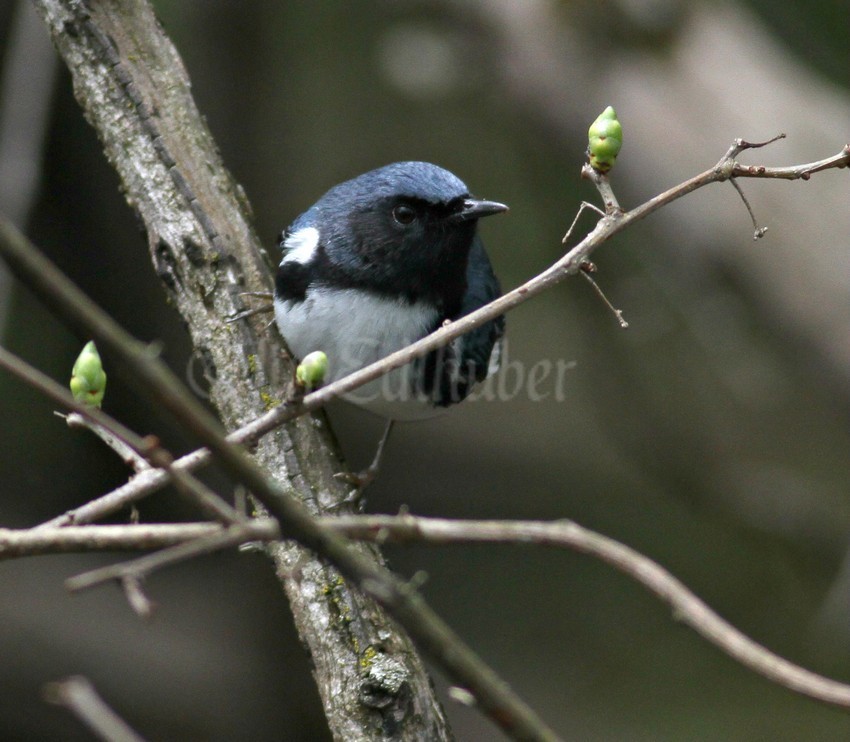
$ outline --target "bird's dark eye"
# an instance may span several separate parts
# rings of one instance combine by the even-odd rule
[[[402,204],[394,207],[392,213],[394,220],[401,225],[409,225],[415,220],[417,215],[415,210],[411,207],[407,205]]]

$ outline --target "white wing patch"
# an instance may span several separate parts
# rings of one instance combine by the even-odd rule
[[[307,264],[312,258],[318,246],[320,237],[319,232],[315,227],[304,227],[287,236],[283,243],[282,247],[284,251],[284,255],[281,264],[288,262],[297,262],[301,264]]]

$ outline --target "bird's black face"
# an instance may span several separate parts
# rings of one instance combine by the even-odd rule
[[[506,210],[501,204],[473,200],[466,194],[446,202],[434,203],[421,199],[402,196],[384,198],[351,211],[348,227],[355,238],[351,255],[357,264],[350,267],[361,273],[365,286],[392,295],[401,295],[412,302],[423,299],[431,301],[448,313],[456,311],[465,289],[465,278],[468,255],[474,239],[478,217]]]

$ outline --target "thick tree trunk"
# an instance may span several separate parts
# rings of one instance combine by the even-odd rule
[[[269,271],[250,223],[244,194],[224,168],[213,141],[191,98],[189,80],[179,56],[145,1],[134,0],[86,3],[75,0],[34,0],[71,72],[77,99],[101,139],[106,155],[120,176],[127,200],[145,226],[154,267],[186,322],[209,383],[211,399],[227,429],[233,429],[261,415],[276,402],[292,368],[277,339],[263,329],[264,320],[224,321],[244,309],[241,292],[270,290]],[[291,603],[298,630],[309,651],[331,730],[336,738],[346,740],[432,740],[452,738],[429,678],[408,637],[373,603],[349,588],[335,571],[296,544],[284,541],[271,549],[278,574]],[[342,467],[323,417],[302,418],[262,439],[255,456],[271,475],[290,486],[314,513],[343,509],[347,491],[332,475]],[[380,553],[366,545],[358,547],[380,562]]]

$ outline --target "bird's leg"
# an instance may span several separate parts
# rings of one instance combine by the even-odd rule
[[[358,492],[363,490],[367,486],[375,479],[379,471],[381,461],[384,449],[389,438],[394,424],[394,420],[388,420],[382,436],[373,459],[369,466],[358,472],[344,472],[336,474],[336,477],[353,485],[357,488]]]
[[[238,296],[245,297],[268,299],[268,303],[261,305],[261,306],[245,310],[225,320],[229,324],[255,315],[274,311],[274,305],[272,301],[274,296],[272,292],[242,292]]]

